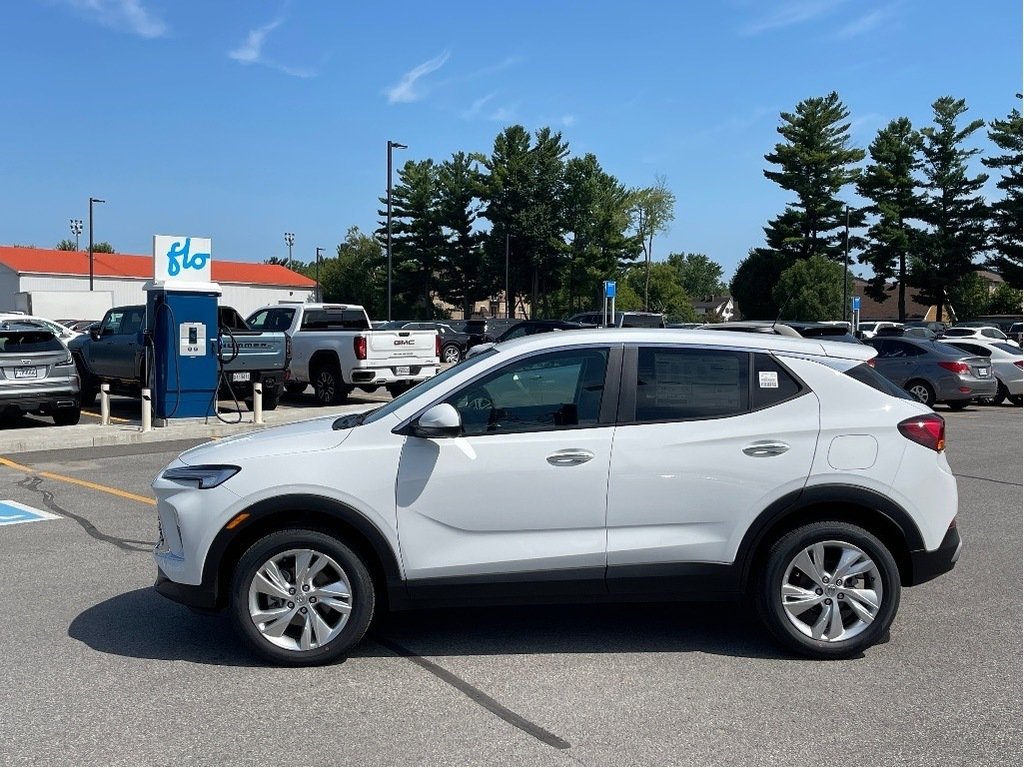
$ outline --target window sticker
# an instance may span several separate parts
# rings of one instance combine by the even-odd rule
[[[779,382],[778,373],[774,371],[759,371],[758,373],[760,389],[779,389]]]

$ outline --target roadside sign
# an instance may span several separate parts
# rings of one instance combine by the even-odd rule
[[[200,282],[207,283],[211,281],[211,262],[212,242],[210,238],[179,236],[154,235],[153,241],[154,261],[154,279],[158,282],[172,283],[177,282]]]
[[[61,519],[60,516],[41,510],[36,509],[12,500],[0,500],[0,526],[39,521]]]
[[[605,298],[616,298],[616,290],[617,286],[616,281],[604,281],[605,294]]]
[[[861,307],[861,296],[853,296],[851,300],[852,302],[852,310],[859,311]]]

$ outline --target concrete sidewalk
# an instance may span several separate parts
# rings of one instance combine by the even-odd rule
[[[105,426],[100,424],[98,407],[83,410],[82,420],[78,425],[59,427],[46,417],[24,417],[16,423],[0,429],[0,455],[39,451],[139,443],[146,444],[205,438],[213,439],[294,422],[367,409],[390,401],[390,396],[364,396],[344,405],[332,407],[311,407],[307,404],[281,404],[273,411],[263,411],[264,425],[255,425],[252,413],[243,410],[240,423],[238,412],[220,412],[226,423],[215,416],[195,419],[175,419],[167,426],[153,428],[150,432],[142,433],[139,418],[124,418],[124,411],[118,411],[117,421]]]

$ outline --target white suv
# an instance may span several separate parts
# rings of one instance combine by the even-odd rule
[[[262,656],[289,666],[335,661],[363,637],[378,606],[396,609],[443,604],[752,597],[767,628],[784,645],[806,655],[827,658],[855,655],[882,638],[896,614],[902,586],[918,585],[952,568],[960,553],[956,482],[944,455],[944,420],[875,373],[866,361],[876,352],[868,346],[742,333],[633,329],[539,334],[502,344],[450,368],[374,411],[311,420],[207,444],[185,452],[154,480],[160,526],[156,589],[167,597],[202,609],[229,608],[241,634]]]

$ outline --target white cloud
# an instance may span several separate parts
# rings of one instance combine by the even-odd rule
[[[741,27],[741,34],[745,36],[753,36],[770,31],[804,23],[828,14],[846,0],[789,0],[776,5],[774,11],[767,16],[753,21]]]
[[[67,0],[71,6],[87,17],[107,27],[124,31],[149,39],[161,37],[168,33],[167,25],[158,17],[144,7],[141,0]]]
[[[315,77],[318,72],[314,69],[283,64],[267,57],[263,53],[263,47],[270,33],[283,24],[285,19],[281,17],[262,26],[249,31],[245,41],[241,46],[228,52],[228,57],[244,65],[259,64],[272,68],[294,77],[305,78]]]
[[[849,38],[864,34],[875,29],[883,22],[893,16],[893,12],[891,8],[885,8],[876,10],[861,17],[843,27],[836,35],[840,38]]]
[[[423,92],[416,88],[417,82],[422,78],[438,70],[445,64],[449,57],[449,52],[445,51],[440,55],[421,64],[404,74],[397,84],[389,87],[385,90],[389,104],[415,102],[423,97]]]

